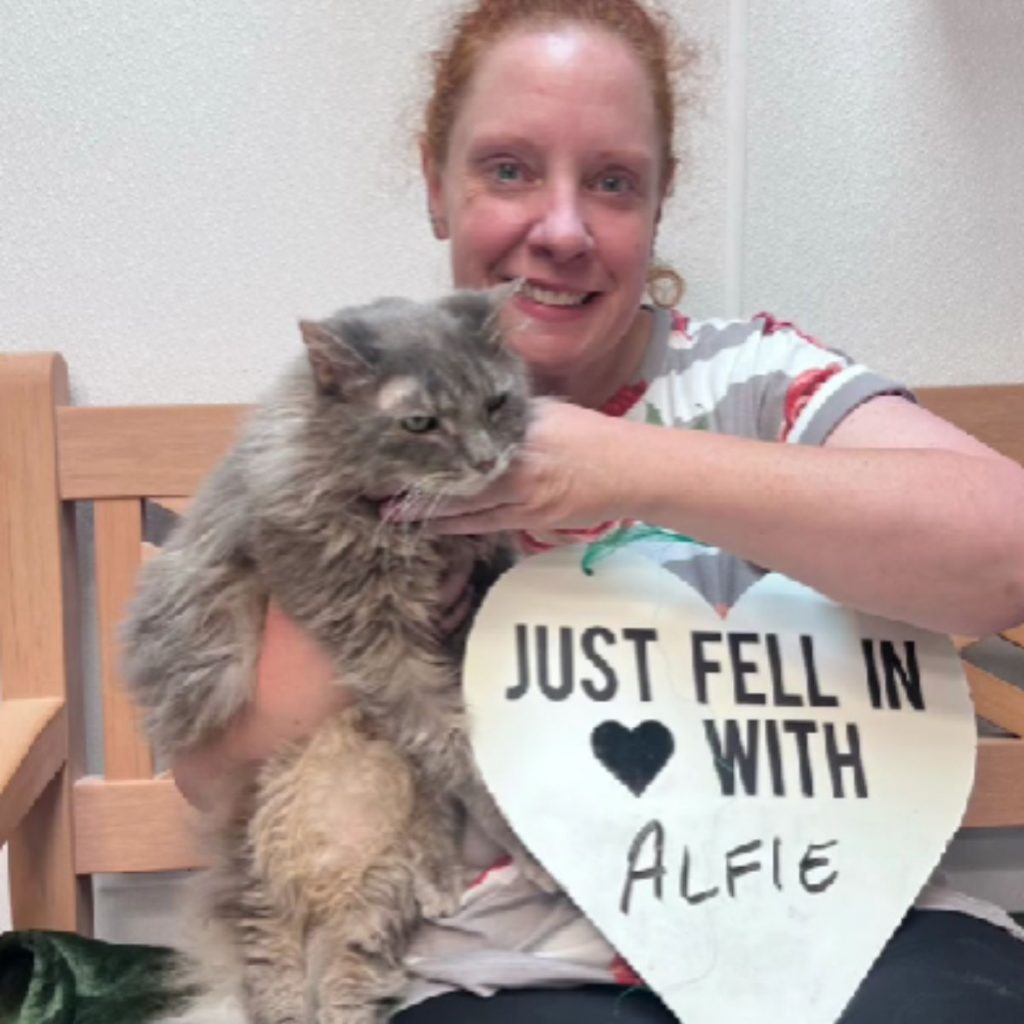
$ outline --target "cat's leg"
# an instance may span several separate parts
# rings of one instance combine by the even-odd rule
[[[459,856],[460,813],[451,800],[440,800],[419,786],[404,832],[364,871],[347,904],[337,905],[315,931],[310,948],[310,967],[318,1002],[317,1024],[375,1024],[388,1018],[409,985],[403,959],[413,932],[425,917],[440,918],[455,913],[462,895],[464,879]]]
[[[316,1007],[309,1024],[382,1024],[389,1019],[397,1007],[409,979],[402,967],[361,949],[338,947],[331,929],[326,928],[312,935],[309,948],[310,954],[316,960],[323,960],[324,970],[315,974],[314,995]]]
[[[255,861],[276,905],[289,907],[307,926],[307,966],[310,991],[316,1001],[317,1024],[366,1024],[384,1019],[408,983],[402,961],[411,931],[421,919],[421,901],[440,913],[451,912],[458,898],[458,885],[449,878],[456,869],[454,809],[432,814],[406,759],[391,742],[367,733],[360,710],[351,707],[330,717],[303,747],[284,752],[262,768],[247,832]]]
[[[459,907],[466,885],[467,879],[461,856],[461,842],[464,826],[462,809],[452,799],[420,792],[405,842],[408,860],[412,871],[413,890],[421,917],[434,920],[451,916]]]
[[[208,924],[198,933],[201,937],[197,955],[202,961],[212,989],[227,987],[235,989],[244,1006],[249,1024],[308,1024],[308,990],[304,947],[297,922],[275,906],[265,885],[254,873],[242,835],[224,832],[212,866],[200,876],[198,896]],[[214,972],[222,972],[230,977],[213,977]]]
[[[306,1024],[310,1021],[305,956],[305,949],[294,923],[276,912],[263,898],[263,894],[251,893],[247,901],[246,913],[234,924],[239,939],[242,962],[242,997],[251,1024]]]
[[[526,877],[544,891],[550,893],[559,891],[559,885],[526,848],[507,822],[480,776],[462,718],[459,742],[450,745],[455,754],[450,760],[463,762],[461,769],[453,773],[454,787],[467,813],[488,838],[507,852]],[[477,554],[471,581],[479,602],[499,577],[515,563],[513,545],[505,538],[491,536]],[[461,631],[449,639],[448,652],[453,661],[452,671],[458,680],[465,643],[471,624],[468,620]],[[460,686],[455,683],[456,693]]]
[[[418,800],[406,834],[361,877],[357,896],[348,906],[338,907],[330,920],[319,925],[311,940],[309,961],[318,1001],[316,1024],[378,1024],[388,1019],[406,990],[409,980],[403,962],[413,931],[424,917],[447,917],[458,908],[464,881],[458,850],[459,829],[456,810],[448,800],[444,805],[429,797]]]
[[[426,786],[440,797],[444,795],[461,803],[466,812],[489,838],[508,852],[527,877],[545,892],[557,892],[560,886],[529,852],[507,823],[480,777],[467,734],[465,715],[459,694],[457,668],[448,662],[425,656],[418,658],[408,657],[395,677],[401,679],[404,688],[396,693],[383,682],[378,688],[377,701],[384,706],[375,711],[375,719],[385,725],[392,740],[417,765]]]

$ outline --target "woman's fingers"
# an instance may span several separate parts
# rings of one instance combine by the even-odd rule
[[[547,530],[554,529],[583,529],[628,514],[625,508],[631,498],[626,482],[633,453],[621,435],[621,422],[587,409],[555,403],[544,403],[531,425],[529,435],[507,472],[474,497],[451,497],[437,502],[396,503],[384,511],[385,519],[397,522],[420,521],[428,524],[425,528],[437,534],[489,533],[509,529]]]

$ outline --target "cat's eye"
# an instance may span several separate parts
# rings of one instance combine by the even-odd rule
[[[501,393],[488,399],[485,405],[487,413],[493,415],[498,411],[506,404],[508,397],[508,393]]]
[[[401,426],[409,432],[418,434],[433,431],[439,426],[439,421],[437,417],[426,415],[414,415],[401,419]]]

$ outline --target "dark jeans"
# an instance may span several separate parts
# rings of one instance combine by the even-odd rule
[[[935,911],[911,911],[886,947],[837,1024],[1024,1024],[1024,944],[995,926],[958,913]],[[487,999],[459,992],[436,997],[395,1016],[395,1024],[674,1024],[675,1018],[651,993],[608,985],[562,990],[523,989],[503,991]]]

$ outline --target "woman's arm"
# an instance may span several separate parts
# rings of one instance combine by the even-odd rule
[[[288,742],[300,739],[312,732],[331,712],[344,706],[347,699],[345,691],[335,680],[336,675],[328,658],[311,637],[272,603],[266,617],[263,645],[257,668],[257,679],[253,699],[225,731],[214,738],[175,757],[171,767],[177,786],[189,802],[205,811],[227,799],[250,768],[268,757]]]
[[[758,441],[694,431],[678,431],[606,417],[583,408],[543,402],[522,457],[509,473],[474,501],[452,502],[437,510],[440,532],[479,532],[509,528],[546,529],[588,526],[608,519],[634,518],[683,533],[806,583],[842,603],[937,631],[982,635],[1024,620],[1024,469],[905,399],[879,396],[850,413],[822,448]]]
[[[901,398],[881,397],[864,404],[837,427],[823,448],[708,438],[736,444],[703,447],[692,459],[701,478],[714,476],[715,484],[696,506],[682,501],[667,486],[645,494],[647,506],[673,528],[693,527],[695,536],[798,579],[843,603],[937,631],[981,635],[1024,621],[1024,470],[951,425]]]
[[[271,602],[268,608],[254,694],[249,704],[223,732],[209,741],[175,756],[170,767],[178,788],[190,803],[205,811],[229,799],[237,787],[258,764],[286,744],[308,737],[327,716],[346,705],[348,697],[327,655],[306,632]],[[462,624],[474,602],[468,585],[473,565],[468,561],[451,566],[438,594],[438,632],[441,637],[455,631]]]

